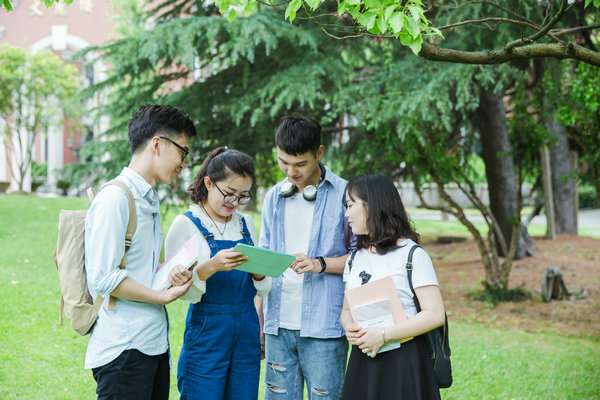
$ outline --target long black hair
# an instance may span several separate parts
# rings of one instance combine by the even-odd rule
[[[377,253],[382,255],[397,248],[397,240],[402,237],[409,238],[419,244],[419,236],[412,226],[404,207],[398,191],[391,179],[381,174],[365,174],[349,181],[345,190],[345,196],[352,200],[360,199],[364,204],[366,215],[366,228],[368,233],[364,235],[356,235],[355,241],[350,227],[346,224],[345,233],[345,242],[348,249],[354,244],[359,249],[374,247]]]
[[[208,195],[208,191],[204,183],[204,179],[207,175],[213,182],[218,182],[224,180],[232,174],[236,174],[243,177],[251,177],[253,186],[256,182],[255,169],[253,159],[248,155],[239,151],[222,147],[218,147],[211,152],[206,158],[203,163],[193,182],[188,189],[192,202],[200,204],[206,201]]]

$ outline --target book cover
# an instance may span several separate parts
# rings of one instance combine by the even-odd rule
[[[394,325],[395,323],[391,308],[390,303],[387,299],[383,299],[358,306],[354,308],[353,318],[362,328],[373,327],[383,327]],[[390,340],[379,349],[378,353],[400,348],[400,342],[396,340]]]
[[[400,299],[397,293],[391,276],[387,276],[346,291],[345,295],[354,321],[363,327],[359,321],[355,310],[364,306],[369,306],[360,311],[359,316],[365,321],[373,320],[378,321],[385,321],[387,325],[378,325],[383,327],[386,326],[399,324],[407,319]],[[391,321],[382,317],[388,309],[392,319]],[[405,338],[398,342],[397,349],[400,343],[413,339],[411,338]],[[380,303],[384,299],[387,303]],[[368,313],[373,312],[373,314]]]
[[[234,248],[233,251],[239,251],[248,257],[248,261],[245,263],[235,268],[235,269],[251,273],[273,277],[278,277],[296,260],[296,256],[277,252],[261,248],[238,243]]]
[[[176,266],[180,264],[187,269],[192,269],[197,264],[198,250],[198,240],[195,234],[190,238],[176,251],[156,269],[151,288],[154,290],[161,291],[169,288],[171,284],[168,278],[170,271]]]

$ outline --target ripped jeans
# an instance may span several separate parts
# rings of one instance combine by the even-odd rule
[[[340,400],[343,385],[345,368],[347,359],[348,343],[345,337],[330,339],[321,339],[305,337],[300,337],[300,331],[279,328],[278,335],[265,334],[265,382],[266,386],[264,400],[270,400],[281,399],[302,400],[305,380],[309,400]]]

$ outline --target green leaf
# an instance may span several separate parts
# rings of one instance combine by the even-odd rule
[[[420,35],[412,41],[409,45],[410,49],[412,50],[415,55],[418,55],[421,50],[422,44],[423,43],[422,36]]]
[[[600,7],[600,0],[594,0],[593,2],[594,6],[599,7]]]
[[[348,2],[347,0],[343,0],[338,6],[338,14],[341,15],[345,13],[348,7]]]
[[[406,19],[408,19],[408,30],[409,34],[413,37],[413,39],[420,35],[420,26],[418,21],[414,18],[409,16],[405,16]]]
[[[405,46],[409,46],[413,39],[412,39],[411,35],[404,31],[403,31],[399,33],[399,38],[401,42],[401,44]]]
[[[234,7],[233,9],[233,7],[229,9],[226,15],[226,17],[229,22],[233,22],[235,19],[237,15],[237,14]]]
[[[423,10],[421,7],[412,5],[414,6],[409,6],[408,8],[413,17],[417,20],[425,19],[424,15]]]
[[[400,12],[399,12],[395,14],[389,20],[389,24],[392,29],[395,35],[396,34],[403,30],[402,29],[404,25],[405,17],[404,19],[404,14]]]
[[[386,32],[387,28],[387,24],[383,16],[380,16],[377,20],[377,27],[381,33],[382,33]]]
[[[251,1],[248,1],[245,6],[244,9],[244,14],[245,16],[249,16],[254,10],[255,6],[255,2]]]
[[[370,30],[374,27],[377,14],[372,11],[368,11],[368,12],[361,14],[358,19],[358,22],[362,25],[368,30]]]
[[[223,16],[227,10],[229,6],[229,2],[227,1],[221,1],[217,4],[219,4],[219,11]]]
[[[350,8],[349,7],[347,12],[351,15],[354,20],[357,20],[360,16],[360,8],[356,6],[354,6]]]
[[[444,37],[441,31],[438,29],[434,27],[430,27],[429,29],[435,34],[441,37],[441,38],[445,38]]]
[[[293,22],[296,16],[297,11],[301,6],[303,1],[299,0],[293,0],[288,6],[286,10],[286,18],[289,18],[289,22]]]
[[[392,6],[387,7],[385,11],[385,18],[388,22],[389,21],[391,17],[394,12],[396,7],[395,5],[390,5]]]
[[[363,5],[364,3],[365,8],[370,9],[379,9],[383,6],[382,5],[380,0],[363,0]]]
[[[3,0],[2,3],[4,7],[5,7],[7,11],[11,11],[12,9],[12,5],[10,1],[11,0]]]
[[[306,4],[314,11],[323,1],[324,0],[305,0]]]
[[[591,0],[585,0],[585,4],[584,8],[587,8],[591,2]]]

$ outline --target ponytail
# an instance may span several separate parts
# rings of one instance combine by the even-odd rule
[[[218,147],[211,152],[206,158],[203,163],[192,184],[189,186],[188,190],[192,202],[199,204],[205,202],[208,196],[208,191],[204,182],[204,178],[208,176],[214,183],[226,179],[231,173],[246,177],[250,177],[254,186],[256,180],[254,163],[250,156],[237,150],[231,150],[224,147]]]

